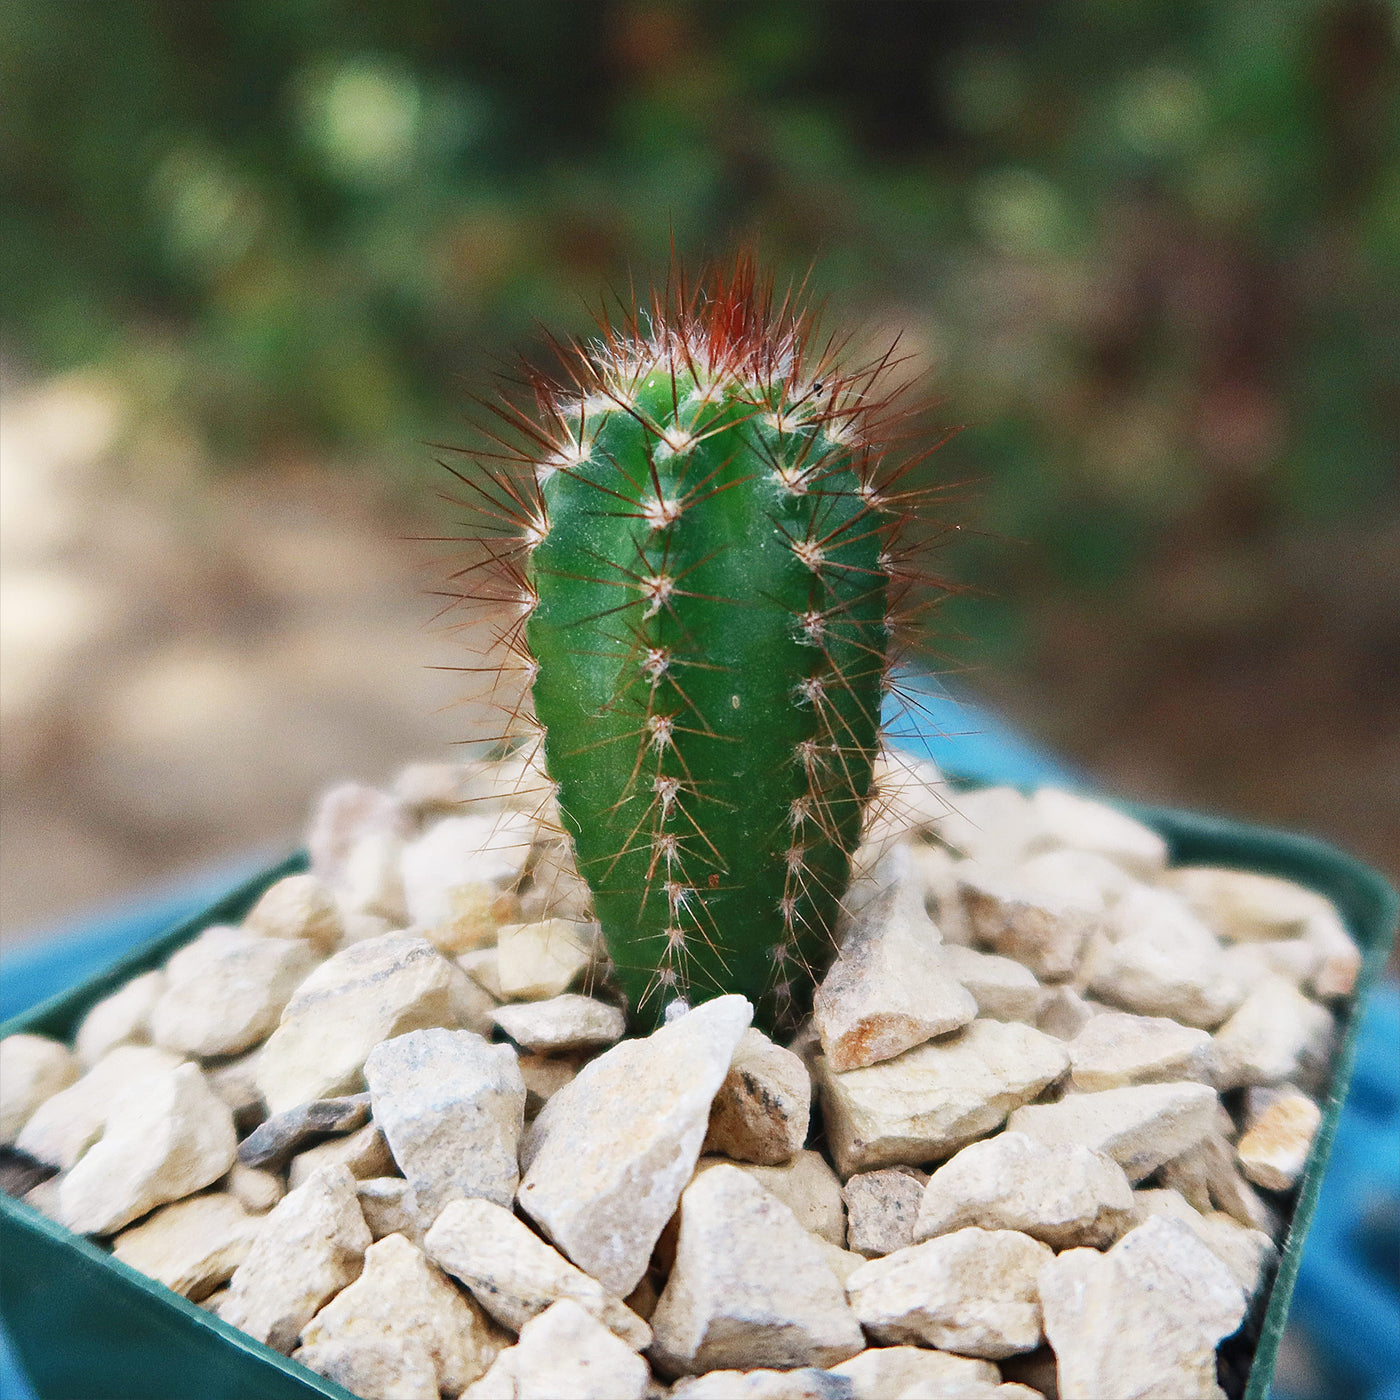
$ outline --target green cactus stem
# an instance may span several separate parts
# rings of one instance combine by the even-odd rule
[[[808,1006],[814,979],[831,955],[833,929],[871,789],[889,641],[892,512],[877,483],[884,362],[842,373],[830,344],[816,352],[811,318],[760,285],[747,258],[729,277],[713,276],[697,291],[654,297],[649,313],[565,353],[571,381],[538,385],[540,414],[529,426],[532,482],[510,490],[521,520],[518,574],[526,602],[523,636],[547,770],[622,985],[639,1024],[655,1024],[667,1002],[739,990],[756,1003],[758,1025],[787,1026]]]

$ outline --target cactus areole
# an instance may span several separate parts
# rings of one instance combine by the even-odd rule
[[[871,789],[888,655],[892,528],[900,523],[879,479],[880,442],[890,415],[880,386],[890,359],[843,373],[831,342],[816,348],[810,314],[773,298],[745,257],[731,273],[653,296],[650,310],[564,351],[567,382],[537,382],[539,413],[516,419],[530,445],[527,481],[507,488],[516,535],[506,551],[526,604],[517,648],[526,651],[546,770],[635,1021],[655,1025],[667,1003],[738,990],[754,1001],[760,1026],[788,1026],[809,1004],[814,978],[832,957],[832,934]]]

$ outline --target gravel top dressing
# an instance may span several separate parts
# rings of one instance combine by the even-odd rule
[[[812,1016],[783,1044],[758,1031],[744,995],[668,1004],[658,1030],[632,1035],[589,898],[549,812],[536,812],[544,777],[521,760],[408,768],[387,792],[347,783],[321,800],[309,830],[310,870],[275,882],[238,926],[216,925],[91,1007],[70,1044],[27,1032],[0,1041],[0,1134],[9,1192],[250,1336],[367,1400],[643,1400],[860,1400],[1223,1397],[1220,1345],[1258,1325],[1334,1063],[1338,1005],[1353,992],[1362,957],[1332,903],[1298,883],[1232,869],[1170,864],[1164,838],[1116,809],[1053,789],[950,792],[929,764],[884,752],[876,765],[884,800],[868,817],[841,915],[839,954],[820,976]]]

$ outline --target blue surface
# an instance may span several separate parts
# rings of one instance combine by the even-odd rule
[[[1352,1087],[1338,1127],[1327,1174],[1297,1280],[1289,1319],[1328,1375],[1327,1396],[1368,1396],[1375,1400],[1400,1400],[1400,988],[1384,984],[1373,991],[1363,1020]]]
[[[931,759],[941,768],[977,785],[1058,786],[1077,789],[1086,786],[1086,777],[1065,764],[1049,750],[1033,743],[990,711],[978,708],[947,695],[926,679],[900,678],[899,695],[890,697],[884,708],[883,720],[887,737],[901,748]]]
[[[1322,1389],[1307,1395],[1276,1388],[1274,1400],[1400,1400],[1400,990],[1386,985],[1373,993],[1363,1025],[1353,1086],[1340,1121],[1333,1156],[1303,1258],[1290,1317],[1320,1365]],[[268,856],[238,862],[181,885],[161,888],[144,899],[100,910],[49,937],[37,938],[6,954],[0,969],[0,1019],[5,1019],[96,973],[130,949],[202,909],[235,884],[271,862]],[[920,689],[913,699],[892,706],[886,717],[893,738],[904,748],[931,759],[942,768],[978,784],[1086,786],[1083,777],[991,715],[933,690]],[[35,1400],[16,1365],[0,1328],[0,1400]]]
[[[15,1361],[1,1320],[0,1321],[0,1400],[37,1400]]]

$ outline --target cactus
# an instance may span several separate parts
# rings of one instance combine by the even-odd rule
[[[831,935],[871,791],[887,665],[894,531],[901,521],[876,476],[893,396],[881,396],[890,358],[843,373],[833,344],[815,347],[813,317],[788,300],[777,306],[746,256],[729,275],[654,295],[648,313],[563,352],[567,382],[536,380],[537,415],[507,409],[528,447],[524,477],[497,470],[492,513],[512,523],[508,544],[491,552],[514,576],[526,603],[514,644],[525,658],[547,771],[621,983],[639,1024],[655,1024],[666,1002],[740,990],[754,1001],[760,1026],[789,1025],[809,1002],[814,978],[831,953]]]

